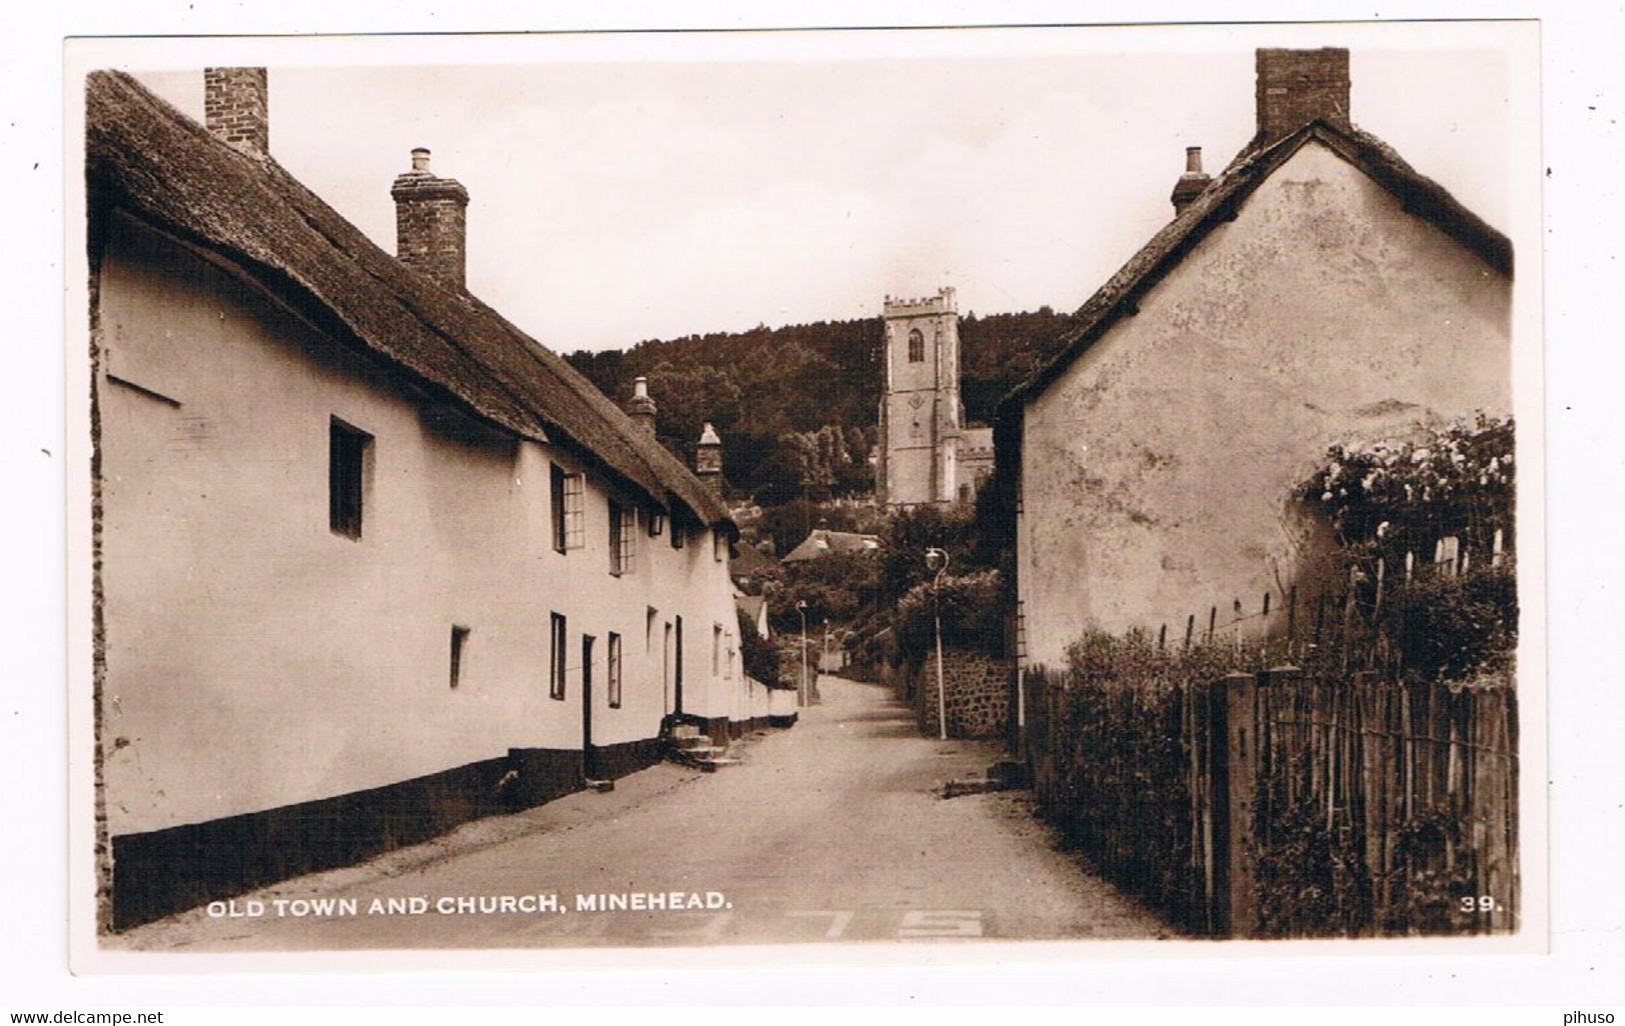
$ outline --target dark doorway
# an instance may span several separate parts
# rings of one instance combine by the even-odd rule
[[[593,675],[593,661],[595,637],[590,635],[582,635],[582,769],[584,778],[590,780],[597,778],[596,752],[592,740],[592,715],[594,698],[592,689]]]
[[[680,716],[683,712],[683,625],[682,618],[679,614],[675,619],[674,695],[674,713]]]

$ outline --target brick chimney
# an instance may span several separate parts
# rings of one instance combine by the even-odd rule
[[[1186,147],[1186,171],[1178,178],[1170,198],[1175,208],[1176,216],[1180,213],[1205,190],[1212,180],[1210,175],[1203,173],[1201,147]]]
[[[436,178],[429,169],[430,151],[424,147],[411,150],[412,168],[395,179],[391,192],[397,207],[397,256],[403,262],[460,291],[465,288],[466,266],[466,209],[469,193],[456,180]]]
[[[240,150],[262,158],[268,154],[268,101],[267,72],[265,68],[224,67],[205,69],[205,124],[211,133]]]
[[[1265,145],[1275,142],[1317,118],[1347,126],[1350,119],[1349,51],[1345,48],[1324,48],[1312,50],[1262,49],[1256,50],[1256,101],[1258,133],[1254,144]]]
[[[652,438],[656,435],[656,425],[657,405],[649,395],[646,377],[640,376],[634,380],[634,393],[628,405],[627,412],[640,429],[648,436]]]
[[[723,488],[723,467],[722,442],[711,423],[706,422],[696,447],[695,458],[695,473],[706,486],[715,494],[721,496]]]

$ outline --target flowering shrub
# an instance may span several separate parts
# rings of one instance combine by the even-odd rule
[[[1461,424],[1431,431],[1422,441],[1331,447],[1325,465],[1312,474],[1303,489],[1305,500],[1326,515],[1345,546],[1403,554],[1406,550],[1422,554],[1439,537],[1456,534],[1467,544],[1487,550],[1496,528],[1510,533],[1515,481],[1513,421],[1478,416],[1472,426]]]
[[[1509,679],[1517,631],[1516,577],[1509,556],[1491,559],[1497,531],[1510,543],[1514,511],[1515,473],[1513,421],[1478,416],[1474,422],[1433,430],[1418,441],[1331,447],[1324,465],[1308,478],[1301,493],[1309,507],[1325,515],[1355,572],[1357,607],[1367,630],[1400,655],[1407,677],[1424,680]],[[1442,572],[1427,572],[1440,539],[1454,537],[1469,559]],[[1417,572],[1408,580],[1404,572],[1409,555]],[[1387,593],[1379,598],[1378,579],[1384,578]]]

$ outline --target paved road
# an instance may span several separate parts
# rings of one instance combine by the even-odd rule
[[[666,763],[622,779],[613,793],[580,793],[528,812],[472,823],[440,840],[380,857],[360,866],[299,878],[236,900],[236,910],[261,914],[213,918],[200,909],[130,932],[116,946],[140,950],[213,950],[680,945],[694,943],[794,943],[995,938],[1054,939],[1151,938],[1170,934],[1158,920],[1055,848],[1049,830],[1035,819],[1024,791],[940,798],[943,780],[976,775],[999,755],[991,743],[921,739],[908,712],[882,688],[826,677],[819,682],[825,704],[805,711],[801,724],[734,745],[744,762],[711,775]],[[711,904],[712,908],[595,911],[582,907],[584,896],[679,892],[681,904]]]

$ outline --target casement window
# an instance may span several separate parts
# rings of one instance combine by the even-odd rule
[[[566,695],[567,634],[567,621],[564,615],[557,613],[551,613],[550,674],[549,694],[552,699],[563,700]]]
[[[585,534],[584,525],[584,499],[585,487],[584,474],[567,472],[554,463],[551,467],[551,496],[553,548],[560,553],[583,547]]]
[[[466,647],[470,631],[469,627],[453,625],[451,629],[450,648],[449,684],[451,689],[455,689],[459,686]]]
[[[908,362],[915,363],[924,362],[924,340],[921,331],[913,328],[910,332],[908,339]]]
[[[367,468],[373,436],[334,417],[330,421],[329,494],[330,502],[330,527],[333,532],[354,539],[360,539],[362,535],[364,502],[366,487]]]
[[[610,558],[610,572],[617,576],[631,572],[634,564],[636,541],[636,514],[634,508],[628,507],[611,498],[609,505],[609,515],[608,534]]]
[[[610,708],[620,708],[622,703],[622,646],[621,635],[610,631],[607,642],[607,700]]]
[[[666,515],[663,511],[656,509],[650,509],[647,513],[647,529],[649,537],[658,537],[663,533],[666,519]]]

